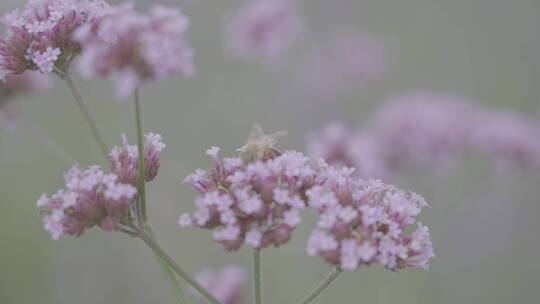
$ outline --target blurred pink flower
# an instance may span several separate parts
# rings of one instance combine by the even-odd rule
[[[116,92],[119,97],[126,98],[130,96],[136,88],[146,81],[160,79],[177,74],[190,76],[194,73],[193,60],[193,51],[185,39],[185,35],[189,22],[187,17],[179,10],[157,5],[152,7],[149,15],[138,14],[131,3],[125,3],[112,9],[95,23],[84,26],[76,32],[76,39],[84,46],[79,63],[79,69],[84,76],[111,76],[116,84]]]
[[[385,102],[375,113],[372,124],[374,135],[380,142],[389,166],[393,168],[407,166],[435,166],[435,168],[445,168],[454,163],[456,159],[467,147],[469,135],[473,126],[473,117],[477,110],[467,99],[455,95],[433,92],[423,92],[419,91],[400,95]]]
[[[202,286],[208,290],[223,304],[242,304],[241,298],[243,285],[245,284],[246,276],[245,272],[241,267],[235,266],[228,266],[216,272],[209,270],[205,270],[200,272],[196,275],[196,279]],[[195,295],[199,295],[196,292],[191,292]]]
[[[507,168],[514,166],[538,170],[540,167],[540,122],[525,115],[510,111],[500,110],[489,110],[485,109],[475,119],[474,127],[471,129],[470,144],[472,148],[491,157],[497,164],[501,168]]]
[[[36,93],[40,92],[50,87],[51,83],[48,77],[37,72],[28,71],[17,75],[7,75],[4,81],[0,81],[0,113],[2,113],[8,118],[8,122],[13,123],[16,119],[17,107],[12,101],[18,96]]]
[[[229,23],[226,28],[226,45],[234,55],[241,57],[246,57],[257,58],[267,62],[273,63],[277,61],[282,57],[299,33],[300,29],[300,22],[297,13],[296,0],[254,0],[246,2],[245,5]]]
[[[392,50],[390,44],[383,39],[372,34],[362,33],[352,33],[340,32],[332,35],[324,40],[322,44],[314,47],[308,57],[308,59],[301,74],[306,84],[309,91],[318,96],[326,98],[334,96],[341,90],[352,88],[356,90],[363,88],[383,78],[388,65],[391,60]]]
[[[366,132],[353,132],[346,127],[343,123],[338,122],[334,122],[329,124],[320,131],[309,136],[307,145],[310,156],[314,159],[322,158],[329,163],[335,166],[354,167],[356,176],[366,178],[381,178],[388,175],[388,170],[386,162],[384,158],[382,148],[376,137]]]
[[[51,83],[48,77],[37,72],[27,72],[17,75],[10,75],[6,77],[5,81],[0,81],[0,104],[6,102],[10,99],[19,95],[31,94],[40,92],[50,87]]]

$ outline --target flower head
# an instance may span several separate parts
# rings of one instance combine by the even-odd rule
[[[245,282],[246,276],[245,272],[241,267],[235,266],[228,266],[216,272],[209,270],[205,270],[200,272],[196,275],[196,279],[202,286],[208,290],[223,304],[238,304],[242,303],[241,300],[242,288]]]
[[[230,22],[227,27],[226,43],[233,53],[242,57],[250,57],[259,58],[268,62],[275,62],[283,55],[299,32],[300,26],[299,18],[297,14],[294,0],[255,0],[246,4]]]
[[[190,75],[194,73],[193,64],[193,52],[185,39],[185,33],[188,27],[188,19],[180,10],[157,5],[153,7],[148,15],[141,14],[135,11],[132,4],[127,3],[113,8],[95,23],[86,25],[76,32],[76,38],[83,46],[83,50],[79,64],[80,71],[87,76],[112,76],[117,86],[117,95],[122,98],[128,97],[141,83],[149,80],[160,79],[176,74]]]
[[[111,151],[110,156],[111,170],[118,176],[118,180],[123,183],[127,183],[136,186],[138,182],[138,151],[137,146],[128,144],[127,137],[123,134],[123,146],[119,147],[114,147]],[[165,144],[161,141],[161,135],[153,133],[150,133],[145,136],[143,153],[144,151],[144,158],[145,178],[146,182],[150,182],[157,176],[160,165],[160,153],[165,148]]]
[[[30,0],[22,10],[17,9],[3,17],[3,23],[7,26],[8,33],[6,37],[0,39],[0,79],[10,74],[19,74],[28,70],[38,70],[42,72],[51,72],[55,69],[60,72],[65,72],[73,59],[80,51],[80,44],[73,39],[73,32],[79,28],[94,21],[108,11],[108,4],[102,0]]]
[[[364,180],[351,177],[353,171],[347,168],[337,169],[321,163],[322,170],[318,178],[320,183],[307,191],[308,205],[319,211],[319,219],[317,225],[310,237],[307,248],[308,254],[312,256],[319,255],[330,263],[351,271],[363,265],[378,263],[392,270],[397,270],[409,267],[419,267],[427,269],[429,260],[434,256],[428,228],[416,222],[416,217],[427,204],[420,195],[398,189],[391,185],[387,185],[377,180]],[[412,229],[411,233],[407,232]]]
[[[299,152],[290,151],[261,158],[256,157],[250,158],[249,162],[237,157],[221,159],[218,156],[219,149],[215,147],[208,150],[207,154],[211,155],[213,162],[212,169],[208,171],[199,170],[186,178],[185,182],[190,183],[200,194],[195,201],[197,209],[193,214],[183,214],[178,222],[183,226],[191,225],[202,228],[213,229],[214,240],[220,243],[228,250],[238,250],[244,243],[254,248],[264,248],[271,245],[278,246],[288,242],[294,229],[300,221],[298,210],[305,208],[305,192],[315,181],[316,173],[309,164],[309,159]],[[256,155],[267,156],[266,152]]]
[[[123,223],[129,220],[131,206],[135,199],[137,194],[136,188],[128,184],[120,183],[116,175],[112,174],[107,174],[98,166],[92,166],[84,171],[75,166],[65,174],[65,189],[58,190],[55,194],[49,197],[44,194],[38,199],[37,204],[44,214],[43,219],[45,229],[50,232],[53,239],[57,239],[63,234],[79,236],[86,230],[96,225],[107,231],[114,231]]]

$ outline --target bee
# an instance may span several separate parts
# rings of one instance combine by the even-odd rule
[[[271,134],[265,134],[260,125],[254,124],[251,130],[250,134],[246,143],[242,147],[238,149],[241,158],[245,163],[249,163],[258,160],[262,160],[264,161],[275,158],[281,155],[281,152],[274,147],[278,140],[286,135],[286,132],[282,131]]]

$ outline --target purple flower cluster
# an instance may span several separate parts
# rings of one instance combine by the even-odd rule
[[[319,218],[317,227],[310,236],[307,249],[310,256],[318,255],[322,257],[332,265],[338,265],[345,270],[354,270],[363,265],[378,263],[393,271],[409,267],[415,267],[428,268],[428,262],[434,255],[428,228],[417,222],[415,218],[427,204],[420,195],[400,190],[393,186],[384,184],[377,180],[361,180],[351,177],[353,170],[348,168],[336,169],[322,163],[322,169],[319,175],[320,185],[314,186],[306,192],[309,206],[319,211]],[[414,227],[411,233],[407,232]]]
[[[66,187],[50,197],[42,195],[37,202],[37,206],[43,209],[44,214],[43,219],[45,228],[51,235],[53,239],[57,239],[63,234],[79,236],[87,229],[97,225],[108,232],[118,229],[119,225],[129,220],[131,205],[137,197],[137,189],[129,184],[120,183],[116,175],[112,174],[107,174],[98,166],[93,166],[83,171],[76,165],[66,173],[64,178]]]
[[[390,100],[382,105],[376,113],[372,122],[362,130],[355,132],[349,131],[343,124],[333,123],[318,133],[311,136],[308,141],[308,148],[312,157],[321,157],[333,165],[354,167],[358,169],[356,173],[362,177],[385,177],[407,166],[446,169],[456,162],[459,156],[469,151],[489,156],[501,167],[520,167],[534,169],[540,168],[540,142],[537,137],[540,132],[540,123],[524,115],[509,111],[493,110],[472,103],[463,98],[440,93],[419,92],[406,94]]]
[[[64,175],[65,187],[50,197],[45,194],[41,196],[37,202],[37,206],[42,210],[45,229],[51,234],[53,239],[57,239],[63,234],[79,236],[86,230],[96,225],[107,231],[113,231],[131,222],[133,218],[132,208],[137,198],[137,151],[135,146],[128,145],[124,140],[124,147],[113,147],[111,154],[111,161],[112,173],[106,173],[100,166],[92,166],[85,170],[75,166]],[[144,151],[146,181],[151,181],[157,174],[160,161],[159,154],[165,146],[161,141],[161,135],[151,133],[146,135]]]
[[[271,245],[279,246],[289,241],[294,228],[301,222],[299,210],[308,207],[317,210],[319,215],[318,223],[309,240],[307,249],[309,255],[320,255],[333,265],[340,265],[343,269],[352,270],[364,264],[379,263],[392,270],[413,267],[428,268],[427,263],[434,255],[427,228],[416,222],[416,217],[427,204],[422,197],[414,193],[404,191],[376,180],[363,180],[352,176],[354,169],[348,168],[337,169],[320,160],[318,166],[314,166],[309,158],[296,151],[277,152],[272,145],[260,145],[268,136],[251,138],[243,148],[239,149],[241,156],[236,158],[225,158],[222,162],[218,157],[218,148],[212,148],[207,152],[213,159],[212,169],[208,172],[199,169],[185,180],[200,194],[195,201],[197,209],[194,213],[181,215],[179,221],[180,226],[192,226],[214,230],[214,239],[228,250],[238,250],[244,243],[258,250]],[[245,158],[245,151],[260,157]],[[270,151],[274,153],[256,153]]]
[[[136,186],[138,183],[139,166],[138,168],[138,153],[137,146],[128,144],[127,137],[123,134],[123,146],[119,147],[115,147],[111,150],[110,159],[111,171],[118,176],[118,180],[123,183],[127,183]],[[160,160],[159,153],[165,148],[165,144],[161,141],[161,135],[153,133],[145,134],[144,147],[144,158],[145,178],[146,182],[150,182],[157,176],[160,165]]]
[[[209,270],[205,270],[198,273],[195,278],[202,286],[208,290],[223,304],[241,304],[242,288],[245,282],[246,276],[245,272],[241,267],[235,266],[227,266],[217,272]]]
[[[213,158],[213,167],[209,173],[199,169],[184,180],[200,193],[195,202],[197,209],[193,214],[183,214],[180,218],[179,222],[181,226],[194,226],[214,230],[213,238],[228,250],[237,250],[244,244],[258,249],[267,247],[271,245],[279,246],[289,241],[295,228],[300,222],[299,210],[305,208],[304,194],[306,189],[312,186],[316,177],[316,173],[310,166],[306,157],[299,152],[289,151],[270,159],[260,159],[247,163],[240,158],[226,158],[221,161],[218,157],[219,148],[213,147],[206,152]]]
[[[129,97],[142,82],[154,79],[161,79],[175,74],[192,75],[194,71],[193,64],[193,51],[185,39],[185,33],[188,27],[188,19],[180,10],[157,5],[152,7],[149,15],[139,14],[129,2],[110,9],[107,13],[94,23],[87,24],[74,34],[83,47],[79,65],[81,73],[86,76],[111,76],[115,81],[117,95],[122,98]]]
[[[296,10],[296,5],[295,0],[257,0],[251,1],[244,6],[230,22],[227,27],[226,45],[236,56],[245,57],[259,58],[267,62],[273,63],[280,59],[289,47],[300,31],[300,22]]]
[[[107,11],[109,7],[105,1],[99,0],[30,0],[22,10],[17,9],[6,15],[2,19],[8,30],[8,35],[0,40],[0,80],[11,74],[20,74],[28,70],[38,70],[42,72],[51,72],[55,70],[65,72],[73,58],[80,52],[80,45],[72,37],[74,31],[86,24],[93,22]]]

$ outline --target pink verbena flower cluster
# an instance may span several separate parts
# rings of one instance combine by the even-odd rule
[[[509,111],[497,111],[469,102],[463,98],[440,93],[418,92],[403,95],[386,102],[377,112],[372,122],[362,130],[351,132],[344,125],[333,123],[308,139],[308,148],[312,157],[320,157],[335,165],[344,166],[352,166],[358,168],[357,175],[363,177],[385,177],[407,166],[447,169],[463,154],[470,151],[489,156],[501,167],[519,167],[537,170],[540,166],[540,142],[537,134],[540,134],[540,123],[524,115]]]
[[[44,213],[43,219],[45,229],[51,233],[53,239],[57,239],[63,234],[79,236],[86,230],[96,225],[107,231],[114,231],[125,225],[130,224],[133,218],[133,207],[137,197],[137,150],[135,146],[128,145],[124,139],[124,147],[114,147],[111,152],[111,173],[106,173],[100,166],[92,166],[85,170],[75,166],[66,173],[64,177],[66,187],[50,197],[45,194],[38,199],[37,205]],[[146,169],[145,173],[147,181],[153,180],[158,172],[160,160],[159,154],[165,146],[161,141],[161,135],[150,133],[145,136],[144,154]]]
[[[268,62],[273,63],[280,59],[292,43],[300,31],[300,22],[296,10],[296,5],[295,0],[255,0],[247,3],[228,24],[226,36],[226,45],[236,56],[245,57],[258,58]]]
[[[73,58],[80,52],[80,45],[72,37],[73,32],[80,27],[88,23],[92,23],[97,18],[106,13],[109,7],[105,1],[101,0],[30,0],[22,10],[17,9],[3,17],[2,21],[7,27],[8,33],[6,37],[0,39],[0,80],[10,74],[19,74],[28,70],[38,70],[42,72],[51,72],[56,69],[60,71],[65,72]]]
[[[141,14],[135,11],[132,4],[125,3],[110,10],[96,22],[80,28],[76,33],[76,37],[83,47],[79,67],[82,74],[88,76],[112,76],[115,82],[117,95],[122,98],[129,97],[142,82],[155,79],[161,79],[176,74],[182,74],[188,76],[194,74],[193,61],[193,51],[185,39],[185,35],[189,22],[187,17],[179,10],[158,5],[152,7],[148,15]]]
[[[178,222],[182,226],[194,226],[214,230],[213,236],[215,241],[219,242],[228,250],[237,250],[244,244],[257,249],[267,247],[271,245],[279,246],[288,242],[294,229],[300,222],[299,210],[305,208],[304,194],[306,189],[310,187],[315,180],[316,172],[309,166],[307,158],[299,152],[289,151],[270,159],[258,159],[247,164],[240,157],[226,158],[221,161],[218,157],[219,148],[213,147],[206,152],[213,158],[213,168],[208,173],[200,169],[186,178],[185,182],[190,183],[194,189],[201,193],[196,200],[197,211],[192,214],[183,214]]]
[[[197,209],[194,213],[181,215],[179,221],[180,226],[192,226],[214,230],[214,239],[228,250],[238,250],[244,243],[256,249],[264,248],[270,245],[279,246],[289,241],[293,230],[301,221],[298,211],[306,207],[316,209],[319,214],[318,224],[309,240],[307,250],[309,255],[320,255],[334,265],[338,265],[347,270],[353,270],[363,264],[379,263],[392,270],[413,267],[427,268],[427,262],[434,256],[428,230],[419,223],[412,233],[407,232],[416,225],[416,217],[427,204],[421,196],[375,180],[364,180],[352,176],[354,169],[329,166],[324,160],[320,160],[318,166],[314,166],[310,160],[299,152],[289,151],[280,154],[272,147],[275,141],[268,141],[268,136],[252,136],[246,145],[240,149],[241,158],[225,158],[222,162],[218,157],[219,149],[214,147],[206,152],[213,157],[213,168],[208,172],[199,169],[185,180],[200,194],[195,201]],[[260,157],[245,158],[245,151]],[[266,140],[271,145],[259,145]],[[242,159],[252,160],[247,162]]]
[[[313,187],[306,192],[309,206],[315,208],[320,213],[317,227],[310,236],[307,249],[309,255],[313,256],[318,255],[322,257],[332,265],[338,265],[345,270],[354,270],[363,265],[378,263],[392,270],[398,270],[407,267],[415,267],[428,268],[428,262],[434,255],[428,228],[417,222],[415,218],[427,204],[421,196],[415,193],[403,191],[391,185],[387,185],[377,180],[362,180],[351,177],[353,170],[348,168],[336,169],[322,163],[322,170],[318,177],[323,183]],[[411,233],[407,231],[416,225],[416,227]]]
[[[113,148],[110,153],[111,171],[117,175],[120,182],[134,185],[138,184],[139,167],[138,164],[138,151],[137,146],[128,144],[127,138],[124,134],[122,137],[123,142],[123,146]],[[161,135],[153,133],[145,135],[143,154],[144,152],[144,158],[145,178],[146,182],[150,182],[157,176],[160,165],[160,153],[166,146],[162,141]]]
[[[56,241],[62,234],[79,236],[87,229],[97,225],[103,229],[109,231],[116,230],[119,225],[129,219],[131,205],[135,200],[137,193],[136,188],[128,184],[120,183],[116,175],[112,174],[107,174],[98,166],[92,166],[83,171],[77,166],[75,166],[65,174],[65,183],[66,187],[50,197],[44,194],[37,202],[37,206],[43,209],[44,214],[43,219],[45,228]]]
[[[198,273],[195,278],[202,286],[208,290],[223,304],[241,304],[242,289],[246,279],[245,271],[241,267],[235,266],[227,266],[219,271],[204,270]],[[191,290],[194,296],[200,296]]]

